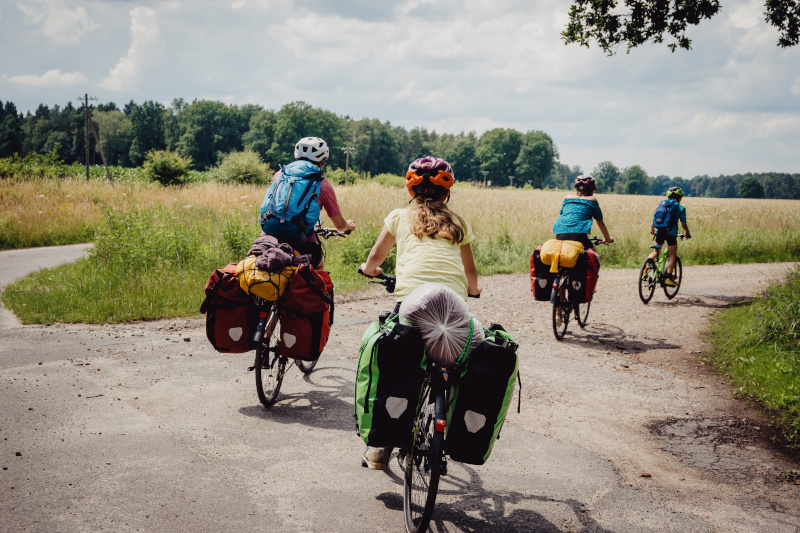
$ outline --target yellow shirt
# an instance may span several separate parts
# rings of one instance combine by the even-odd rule
[[[475,234],[467,223],[463,240],[456,245],[445,239],[435,239],[425,236],[421,240],[411,233],[407,208],[393,210],[384,221],[385,227],[395,237],[397,246],[396,275],[397,280],[395,294],[397,301],[401,301],[413,290],[424,283],[433,282],[441,283],[449,287],[466,300],[468,296],[467,290],[468,284],[461,258],[460,246],[472,243]]]

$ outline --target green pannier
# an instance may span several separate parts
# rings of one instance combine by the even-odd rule
[[[358,434],[368,446],[381,447],[408,447],[411,441],[414,421],[423,383],[426,375],[424,364],[424,343],[418,330],[398,323],[398,314],[386,319],[385,323],[373,322],[363,334],[359,355],[355,385],[355,415]]]
[[[517,345],[509,334],[500,325],[492,324],[485,332],[486,339],[471,352],[466,367],[457,383],[453,388],[447,415],[446,452],[453,460],[468,464],[483,465],[489,457],[495,441],[498,437],[513,396],[514,386],[518,376],[518,366]]]

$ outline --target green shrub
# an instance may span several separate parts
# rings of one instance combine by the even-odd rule
[[[262,161],[261,156],[250,150],[241,152],[231,152],[223,157],[216,170],[216,175],[218,180],[226,183],[243,184],[263,184],[268,183],[271,177],[269,170],[269,166]]]
[[[56,145],[51,151],[45,154],[33,153],[26,154],[23,158],[16,153],[10,157],[0,159],[0,178],[11,178],[20,180],[45,178],[52,179],[62,179],[71,174],[71,167],[62,163],[59,159],[57,151],[59,147]]]
[[[383,186],[390,187],[405,187],[405,177],[396,175],[393,174],[384,173],[376,175],[371,179]]]
[[[192,159],[183,157],[174,152],[166,150],[152,150],[147,153],[143,167],[145,175],[148,179],[158,182],[165,186],[174,185],[183,185],[186,181],[186,177],[189,172],[189,168],[192,164]]]
[[[345,169],[338,168],[336,169],[323,169],[323,173],[325,177],[331,184],[338,185],[345,185],[345,176],[347,173],[347,183],[352,184],[370,179],[370,174],[366,172],[359,172],[349,168],[346,174]]]

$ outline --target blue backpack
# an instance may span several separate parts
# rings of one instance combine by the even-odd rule
[[[676,226],[678,221],[679,207],[679,202],[669,199],[663,199],[659,204],[655,211],[653,221],[653,226],[657,229],[670,229]]]
[[[264,232],[275,237],[282,242],[305,242],[320,218],[320,205],[316,200],[319,195],[323,177],[319,168],[309,161],[295,161],[283,167],[280,175],[272,184],[265,195],[260,211],[260,224]]]

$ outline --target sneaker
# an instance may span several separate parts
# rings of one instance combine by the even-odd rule
[[[387,462],[388,461],[391,449],[390,448],[376,447],[367,447],[367,448],[362,457],[362,466],[377,470],[385,470]]]
[[[678,285],[674,279],[674,276],[670,275],[671,276],[667,276],[664,280],[664,285],[672,287],[674,287],[678,286]]]

